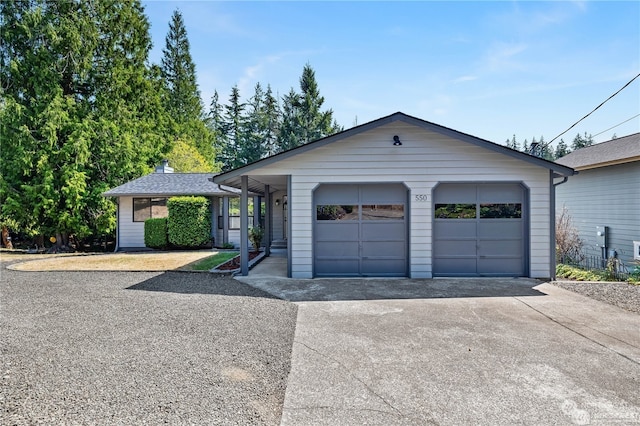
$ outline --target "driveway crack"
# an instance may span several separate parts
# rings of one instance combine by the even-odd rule
[[[640,362],[631,357],[604,344],[592,338],[547,314],[525,302],[525,301],[517,297],[513,298],[517,300],[534,311],[538,313],[551,321],[572,332],[588,340],[593,343],[619,355],[637,365],[640,365]],[[624,341],[599,331],[585,325],[585,327],[591,330],[608,337],[630,346],[636,348],[636,347]]]
[[[379,398],[383,403],[400,416],[405,417],[403,413],[389,402],[381,395],[377,393],[374,389],[361,379],[351,372],[349,368],[338,360],[326,354],[321,352],[305,343],[295,340],[293,342],[299,344],[312,351],[324,358],[333,362],[339,365],[353,378],[360,383],[372,394]],[[372,410],[370,409],[363,409],[366,410]]]

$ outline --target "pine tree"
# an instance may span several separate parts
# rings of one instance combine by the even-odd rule
[[[539,155],[540,157],[550,161],[553,161],[555,158],[553,149],[544,141],[544,136],[541,136],[539,142]]]
[[[285,151],[296,147],[300,145],[300,140],[298,124],[299,104],[298,95],[292,87],[287,95],[283,96],[281,117],[282,117],[278,141],[278,152]]]
[[[246,164],[243,162],[241,149],[245,141],[246,134],[245,119],[244,113],[246,106],[243,102],[241,102],[239,89],[236,84],[232,89],[228,104],[224,106],[223,124],[221,126],[221,140],[223,144],[220,148],[220,153],[219,160],[222,164],[222,170],[230,170]]]
[[[510,148],[515,150],[519,150],[519,145],[516,139],[515,133],[510,141],[508,138],[505,145]]]
[[[554,158],[556,160],[570,153],[571,152],[567,145],[562,138],[560,140],[556,147]]]
[[[300,131],[299,135],[303,144],[316,140],[334,133],[332,128],[333,114],[332,110],[322,111],[321,110],[325,98],[320,95],[314,71],[309,64],[306,64],[300,79],[300,86],[301,92],[298,98],[298,113],[297,118]]]
[[[593,144],[593,138],[591,135],[587,135],[586,131],[583,138],[580,134],[577,134],[572,143],[571,147],[573,151],[577,150],[578,149],[590,146]]]
[[[263,135],[264,155],[269,156],[274,155],[277,151],[277,143],[279,134],[280,120],[280,110],[277,99],[273,94],[271,87],[268,85],[264,98],[264,106],[261,123],[263,130]]]
[[[264,108],[265,94],[260,83],[256,83],[254,90],[254,94],[250,99],[247,105],[246,117],[244,121],[245,128],[243,132],[245,136],[242,140],[242,144],[238,147],[240,160],[242,164],[248,164],[256,161],[264,157],[266,153],[263,145],[264,133],[264,129],[262,125]]]
[[[279,145],[281,150],[289,149],[330,135],[342,130],[333,119],[333,110],[321,111],[325,99],[320,95],[313,68],[308,64],[304,67],[300,82],[300,93],[296,93],[292,87],[290,93],[283,97],[282,124]]]
[[[195,65],[190,54],[190,46],[182,14],[176,9],[173,13],[165,43],[161,65],[163,76],[166,82],[169,94],[167,108],[170,113],[180,121],[192,119],[201,119],[203,114],[203,109],[197,82]]]
[[[175,122],[174,138],[182,140],[195,146],[201,154],[213,164],[214,157],[213,142],[213,136],[206,126],[206,119],[199,89],[197,84],[196,69],[190,53],[190,45],[182,14],[176,9],[169,24],[169,31],[166,37],[161,64],[162,73],[167,89],[166,108]]]

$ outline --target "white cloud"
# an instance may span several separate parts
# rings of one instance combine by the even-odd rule
[[[478,79],[478,77],[474,75],[463,75],[465,76],[461,76],[453,80],[454,83],[460,83],[469,81],[473,81]]]

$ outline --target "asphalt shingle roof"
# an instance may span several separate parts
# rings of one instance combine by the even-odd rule
[[[640,133],[636,133],[631,135],[615,139],[576,150],[567,155],[556,160],[556,163],[576,169],[593,168],[610,164],[621,163],[635,161],[640,161]]]
[[[240,192],[236,189],[216,184],[209,180],[214,175],[211,173],[153,173],[131,181],[103,193],[102,195],[106,197],[115,196],[165,196],[188,195],[200,195],[205,196],[220,195],[237,194]]]

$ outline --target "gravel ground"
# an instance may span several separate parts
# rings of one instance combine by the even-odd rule
[[[280,423],[296,319],[296,306],[226,277],[215,277],[207,273],[39,272],[20,272],[3,269],[0,273],[0,317],[2,365],[0,384],[0,424],[211,424],[274,425]]]
[[[552,284],[564,289],[619,307],[628,311],[640,314],[640,285],[635,285],[622,282],[589,282],[567,281],[557,281]]]

